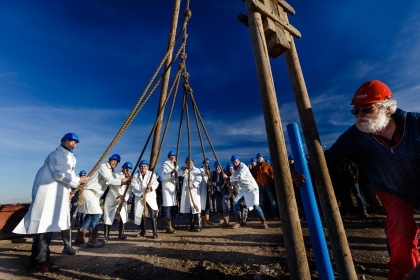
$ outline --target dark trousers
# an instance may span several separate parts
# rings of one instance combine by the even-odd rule
[[[50,251],[49,246],[51,242],[53,236],[53,232],[45,232],[47,233],[43,233],[37,234],[35,235],[33,245],[32,243],[31,256],[28,258],[31,260],[36,260],[38,266],[46,262],[50,262]]]

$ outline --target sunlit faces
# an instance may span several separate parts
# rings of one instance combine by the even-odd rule
[[[233,161],[233,164],[235,168],[239,167],[240,163],[240,161],[241,160],[237,159]]]
[[[109,165],[110,165],[112,169],[116,169],[114,168],[118,165],[118,161],[114,159],[110,159],[112,160],[109,160]]]
[[[168,157],[169,159],[172,163],[176,161],[176,156],[172,156]]]
[[[355,124],[358,129],[363,132],[373,134],[383,130],[389,123],[391,117],[387,114],[387,110],[383,107],[377,106],[365,106],[363,107],[355,107],[354,110],[358,110],[357,114],[355,115],[356,119],[356,123]],[[370,110],[365,110],[367,108]]]
[[[148,165],[146,164],[141,164],[140,167],[140,173],[143,175],[145,175],[148,170]]]
[[[74,140],[69,139],[65,139],[62,141],[62,145],[69,150],[74,150],[76,148],[77,144],[78,143]]]
[[[264,162],[264,158],[262,157],[257,157],[257,161],[260,163]],[[256,165],[256,164],[255,163],[255,165]]]
[[[124,175],[129,175],[130,173],[130,168],[126,167],[124,167],[123,166],[122,171]]]
[[[193,167],[194,163],[195,162],[191,160],[187,160],[189,161],[186,161],[186,167],[190,169]]]
[[[221,167],[219,166],[216,167],[216,172],[219,173],[222,171]]]

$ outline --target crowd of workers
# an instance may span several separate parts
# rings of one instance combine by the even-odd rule
[[[270,212],[273,218],[278,218],[279,211],[277,207],[272,167],[260,152],[247,165],[236,155],[232,156],[229,164],[224,169],[216,161],[211,172],[209,159],[203,160],[201,168],[196,167],[193,159],[188,157],[183,168],[179,167],[176,154],[171,151],[161,168],[161,183],[158,175],[149,170],[149,163],[145,160],[140,161],[138,173],[131,174],[132,162],[124,162],[121,172],[117,172],[116,168],[122,158],[117,154],[112,155],[91,177],[87,177],[85,172],[75,175],[76,160],[72,152],[80,140],[75,133],[67,133],[61,140],[61,145],[48,156],[35,178],[32,193],[32,203],[26,215],[13,232],[23,234],[35,234],[29,265],[43,271],[50,271],[56,269],[50,258],[49,246],[54,231],[61,231],[64,247],[62,253],[72,255],[78,252],[72,248],[70,222],[76,206],[78,213],[77,222],[80,226],[76,240],[78,244],[87,243],[88,247],[101,247],[104,243],[98,239],[98,227],[102,216],[104,228],[104,242],[108,242],[110,227],[116,219],[119,224],[119,239],[125,239],[124,224],[128,221],[127,202],[132,193],[133,220],[139,227],[138,236],[145,236],[145,222],[149,217],[153,233],[152,237],[157,239],[157,219],[160,212],[166,223],[165,231],[169,234],[175,233],[172,222],[178,213],[189,215],[189,231],[199,231],[212,224],[209,216],[212,209],[223,216],[222,226],[237,229],[246,224],[248,211],[252,209],[260,220],[263,228],[268,227],[264,213]],[[353,106],[351,112],[355,117],[355,124],[342,134],[325,154],[332,181],[343,212],[351,211],[352,202],[349,194],[352,189],[360,207],[361,214],[368,217],[365,202],[378,208],[382,203],[387,215],[385,232],[390,257],[388,279],[404,279],[419,262],[418,241],[418,228],[413,216],[414,207],[420,200],[420,173],[415,171],[419,168],[420,142],[420,114],[406,112],[398,109],[392,93],[387,85],[377,80],[365,83],[357,90],[351,102]],[[293,155],[289,155],[290,170],[296,190],[307,179],[293,168]],[[80,183],[86,186],[78,192],[80,203],[75,200],[69,209],[70,189],[76,188]],[[301,219],[305,218],[298,192],[297,197]],[[236,222],[230,225],[229,214],[233,210]]]

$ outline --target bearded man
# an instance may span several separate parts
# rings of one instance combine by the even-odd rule
[[[325,152],[327,163],[334,183],[334,172],[340,160],[347,159],[355,162],[360,169],[365,172],[387,212],[386,226],[385,230],[390,257],[388,264],[388,279],[404,279],[408,274],[419,262],[419,253],[417,248],[418,240],[417,236],[418,228],[413,216],[414,202],[420,201],[420,153],[420,114],[407,112],[396,108],[396,101],[391,99],[393,94],[387,85],[376,79],[362,84],[356,92],[350,104],[354,106],[351,112],[355,117],[355,124],[340,136],[330,149]],[[299,176],[294,176],[294,182],[299,183]]]

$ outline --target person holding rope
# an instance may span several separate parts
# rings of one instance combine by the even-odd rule
[[[238,194],[234,200],[233,205],[234,211],[236,215],[236,223],[232,227],[233,229],[237,229],[241,227],[242,220],[241,213],[240,205],[243,200],[249,209],[251,204],[253,208],[256,212],[258,217],[259,217],[264,229],[268,228],[264,214],[262,210],[259,205],[259,191],[258,186],[248,167],[243,163],[242,163],[237,155],[233,155],[231,158],[231,162],[233,163],[234,167],[234,173],[230,176],[230,181],[233,185],[237,184],[239,188]],[[225,179],[229,178],[227,175],[223,175]]]
[[[74,133],[67,133],[62,137],[60,146],[53,152],[48,155],[43,165],[38,171],[35,178],[32,190],[32,202],[28,211],[21,221],[12,232],[19,234],[35,234],[29,259],[28,267],[36,267],[39,271],[48,272],[60,269],[53,264],[50,258],[50,246],[54,231],[61,231],[64,247],[62,253],[72,255],[77,254],[71,245],[70,213],[69,208],[70,194],[71,188],[81,184],[89,183],[90,177],[78,177],[74,171],[76,163],[76,159],[73,152],[79,142],[79,137]]]
[[[175,233],[175,229],[172,226],[172,218],[173,208],[178,208],[177,195],[177,191],[178,167],[176,163],[176,155],[174,151],[170,151],[167,156],[168,160],[163,163],[161,168],[162,178],[162,199],[163,199],[161,208],[166,224],[166,232],[170,234]]]
[[[229,200],[232,194],[234,195],[232,186],[231,186],[229,178],[233,172],[233,165],[232,168],[232,172],[230,171],[231,167],[230,163],[227,164],[225,174],[229,177],[226,179],[224,179],[223,176],[222,168],[218,162],[214,163],[215,170],[212,175],[213,186],[217,188],[221,194],[222,198],[221,200],[222,204],[223,214],[223,222],[219,225],[222,227],[229,227],[229,213],[230,215],[229,206]]]
[[[180,209],[180,213],[186,213],[190,214],[190,226],[189,230],[198,232],[202,230],[201,207],[201,201],[199,187],[200,189],[200,184],[203,179],[200,169],[194,167],[194,161],[188,156],[185,161],[186,166],[184,166],[180,172],[180,176],[184,177],[183,181],[181,198]],[[197,221],[197,228],[195,228],[194,219],[198,220]]]
[[[356,91],[351,102],[353,106],[351,112],[355,117],[355,124],[342,134],[325,154],[332,180],[334,185],[334,174],[338,173],[337,164],[344,158],[356,163],[360,170],[365,172],[378,197],[385,208],[387,215],[385,226],[386,239],[390,258],[388,264],[388,280],[403,280],[419,262],[418,239],[418,228],[413,215],[414,203],[420,201],[420,156],[420,114],[404,111],[398,108],[390,88],[384,83],[378,80],[372,80],[362,84]],[[305,180],[304,175],[298,174],[293,176],[294,184],[300,184]]]
[[[105,199],[104,208],[104,242],[108,242],[110,229],[115,219],[119,219],[119,230],[118,239],[124,239],[128,238],[124,234],[124,225],[127,221],[127,204],[126,202],[129,198],[130,190],[125,191],[126,188],[129,188],[130,182],[128,181],[122,184],[120,183],[116,185],[110,184],[108,193]],[[117,179],[129,178],[131,175],[129,170],[133,168],[132,162],[125,162],[122,167],[122,171],[113,175]],[[121,209],[119,213],[117,213],[117,209],[119,206],[121,202],[122,204]]]
[[[203,165],[200,169],[202,177],[202,181],[201,181],[199,189],[200,191],[200,197],[201,201],[200,203],[201,207],[202,221],[202,226],[204,227],[208,227],[214,224],[210,221],[210,209],[209,196],[213,188],[211,181],[210,164],[210,159],[206,158],[207,159],[203,160]]]
[[[83,197],[83,203],[79,206],[78,210],[84,214],[84,220],[75,243],[87,243],[88,247],[96,248],[101,247],[105,244],[98,240],[98,227],[100,218],[102,214],[102,210],[100,204],[100,199],[106,189],[111,185],[115,186],[122,185],[130,180],[130,177],[124,178],[114,177],[114,170],[122,158],[117,154],[113,154],[109,159],[107,163],[102,164],[92,176],[90,181],[85,187],[82,193]],[[89,230],[89,242],[86,236]]]
[[[149,215],[152,225],[153,237],[151,238],[157,239],[157,216],[158,210],[156,190],[159,184],[157,180],[156,176],[153,172],[148,170],[149,164],[147,160],[141,160],[139,165],[141,171],[134,175],[130,187],[132,190],[135,197],[134,201],[135,205],[135,219],[134,223],[140,227],[140,230],[136,237],[146,237],[145,225],[145,221]]]

